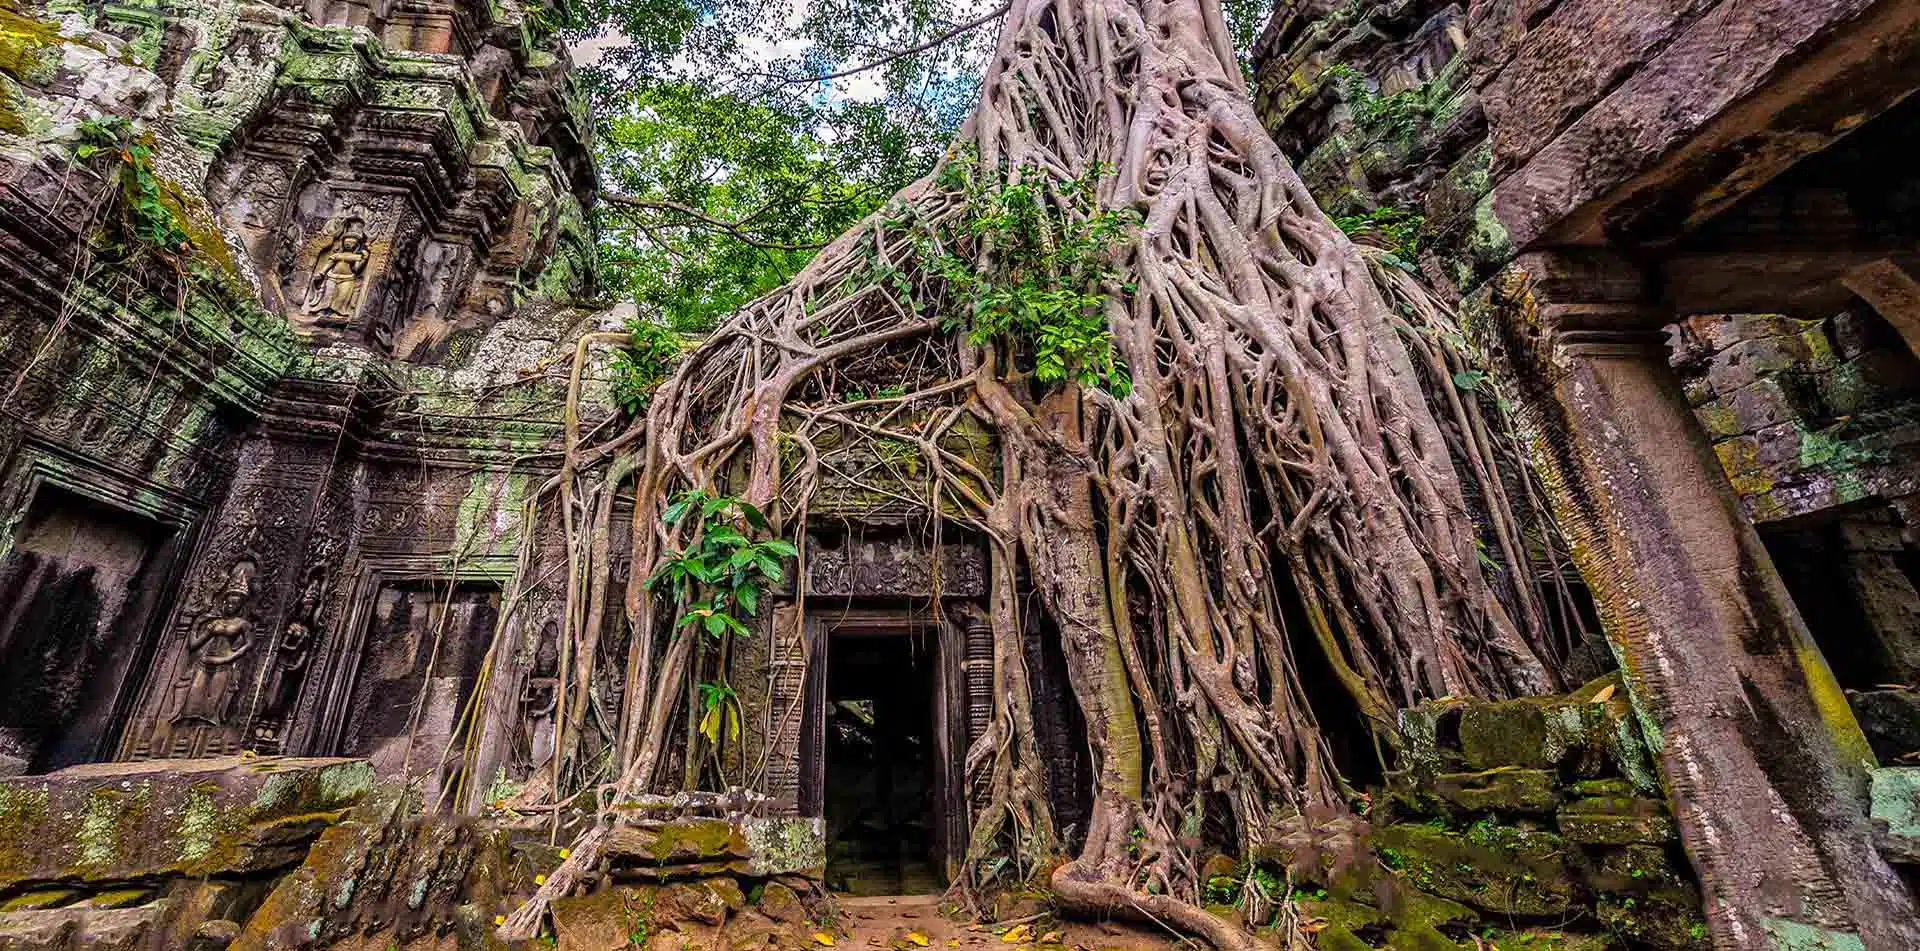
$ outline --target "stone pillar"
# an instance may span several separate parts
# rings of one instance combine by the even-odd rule
[[[1498,370],[1518,405],[1537,466],[1546,481],[1658,759],[1687,852],[1700,876],[1715,948],[1920,948],[1920,926],[1908,888],[1873,847],[1863,788],[1872,757],[1863,735],[1667,365],[1663,325],[1670,317],[1649,304],[1641,272],[1616,258],[1563,252],[1525,255],[1493,283],[1488,331],[1499,354]]]

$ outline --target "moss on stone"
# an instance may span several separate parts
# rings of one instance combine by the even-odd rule
[[[1371,951],[1371,946],[1354,935],[1352,931],[1338,925],[1330,925],[1317,934],[1315,947],[1320,951]]]
[[[0,881],[14,880],[34,864],[35,857],[29,851],[34,847],[35,837],[33,833],[46,823],[50,796],[46,786],[0,783]]]
[[[1499,767],[1481,772],[1440,774],[1432,780],[1432,789],[1440,799],[1466,813],[1493,812],[1512,812],[1534,814],[1551,814],[1560,800],[1553,775],[1544,770],[1524,767]]]
[[[1559,830],[1568,841],[1590,845],[1623,845],[1637,843],[1659,844],[1676,839],[1676,828],[1664,804],[1646,797],[1616,796],[1589,796],[1573,800],[1560,807],[1557,816]]]
[[[82,893],[75,888],[56,887],[28,891],[0,902],[0,913],[40,910],[61,907],[72,903],[81,897]]]
[[[1396,929],[1388,935],[1386,946],[1391,951],[1459,951],[1460,945],[1448,938],[1430,925],[1417,925]]]
[[[85,905],[90,908],[111,909],[132,907],[148,903],[155,898],[155,890],[148,888],[117,888],[96,893],[86,898]]]
[[[1572,904],[1572,884],[1565,862],[1565,844],[1554,833],[1483,823],[1464,833],[1426,825],[1393,825],[1376,831],[1373,842],[1375,854],[1407,884],[1421,891],[1445,897],[1486,912],[1526,915],[1563,914]]]
[[[1504,951],[1616,951],[1623,946],[1614,936],[1604,933],[1575,934],[1553,929],[1505,930],[1491,929],[1481,935],[1486,944]]]
[[[1659,889],[1644,895],[1602,899],[1596,906],[1597,917],[1609,930],[1636,944],[1666,951],[1699,951],[1708,947],[1707,930],[1699,911],[1699,895],[1690,888]]]
[[[10,2],[0,4],[0,72],[17,80],[30,81],[42,72],[48,52],[63,42],[56,25],[23,14]]]

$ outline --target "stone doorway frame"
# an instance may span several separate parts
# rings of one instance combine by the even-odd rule
[[[804,705],[800,724],[798,810],[802,817],[823,818],[826,776],[825,733],[831,639],[840,633],[858,637],[923,636],[931,642],[933,667],[932,772],[929,778],[935,793],[932,858],[950,882],[957,878],[965,857],[971,818],[964,765],[970,735],[967,712],[968,687],[965,664],[966,632],[949,619],[944,623],[933,615],[930,603],[917,599],[901,607],[847,608],[809,612],[805,623],[806,656],[814,660],[805,672]]]
[[[138,631],[130,633],[135,651],[118,685],[103,730],[94,742],[90,763],[125,757],[129,730],[141,713],[143,699],[158,687],[154,679],[163,673],[155,667],[181,605],[190,560],[200,544],[204,510],[166,488],[144,479],[129,479],[99,466],[31,433],[24,439],[17,465],[26,470],[14,520],[7,525],[9,552],[12,547],[12,535],[47,489],[57,490],[99,506],[151,523],[165,535],[154,547],[142,572],[151,575],[152,597]]]
[[[348,588],[344,623],[305,683],[289,750],[301,750],[306,755],[332,755],[339,750],[354,712],[351,703],[381,587],[393,582],[438,586],[482,583],[497,585],[503,593],[510,591],[518,563],[514,556],[469,556],[454,567],[445,556],[412,554],[361,555],[350,569],[353,582]],[[468,766],[474,776],[492,777],[510,741],[498,712],[511,700],[514,679],[510,668],[513,651],[498,651],[491,661],[492,671],[481,671],[487,682],[478,701],[474,726],[476,757]],[[472,783],[464,800],[451,805],[458,812],[484,798],[484,783]],[[501,642],[512,643],[515,638],[511,626]]]

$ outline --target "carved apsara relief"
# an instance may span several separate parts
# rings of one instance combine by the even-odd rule
[[[155,726],[150,748],[157,751],[172,751],[176,737],[197,727],[202,732],[226,733],[233,724],[233,709],[244,675],[238,662],[255,648],[255,622],[252,616],[258,560],[247,554],[227,565],[224,582],[210,608],[190,622],[185,642],[186,660],[184,674],[173,682],[165,706]]]
[[[346,214],[329,222],[313,254],[302,314],[319,322],[342,325],[351,323],[358,312],[366,290],[371,253],[367,231],[369,216],[364,206],[357,206]]]

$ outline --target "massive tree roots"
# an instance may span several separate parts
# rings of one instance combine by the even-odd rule
[[[1401,272],[1356,248],[1319,210],[1254,114],[1216,0],[1014,0],[976,113],[943,168],[826,249],[787,286],[745,308],[686,357],[629,431],[593,446],[573,435],[561,486],[571,541],[563,732],[553,779],[564,791],[594,780],[583,748],[596,664],[625,662],[627,688],[613,749],[620,777],[602,797],[683,785],[688,776],[662,776],[674,742],[702,743],[688,724],[690,684],[725,660],[700,638],[672,636],[686,605],[645,581],[664,560],[694,544],[698,521],[662,518],[669,501],[687,490],[735,494],[767,511],[771,532],[800,544],[826,459],[822,439],[861,440],[923,475],[881,489],[984,539],[991,554],[986,618],[995,640],[993,726],[965,757],[976,805],[967,886],[991,869],[1029,872],[1067,846],[1049,811],[1021,643],[1030,610],[1058,632],[1093,757],[1093,813],[1076,855],[1052,871],[1052,888],[1068,907],[1151,917],[1228,949],[1258,946],[1253,936],[1201,911],[1200,843],[1246,849],[1291,814],[1347,808],[1352,797],[1323,724],[1331,705],[1390,749],[1395,707],[1440,695],[1506,695],[1553,690],[1564,653],[1550,531],[1521,529],[1538,516],[1448,322]],[[1128,224],[1095,243],[1102,266],[1040,275],[1067,285],[1067,311],[1092,306],[1097,339],[1076,344],[1074,365],[1049,364],[1046,315],[983,328],[982,309],[1036,283],[1009,254],[1050,255],[1080,232],[1119,219]],[[612,659],[600,633],[610,585],[606,535],[614,490],[635,498],[625,660]],[[592,831],[541,898],[562,894],[595,851]],[[539,899],[508,924],[523,935],[539,924]],[[984,433],[992,466],[965,448]],[[1038,597],[1016,598],[1016,578]]]

